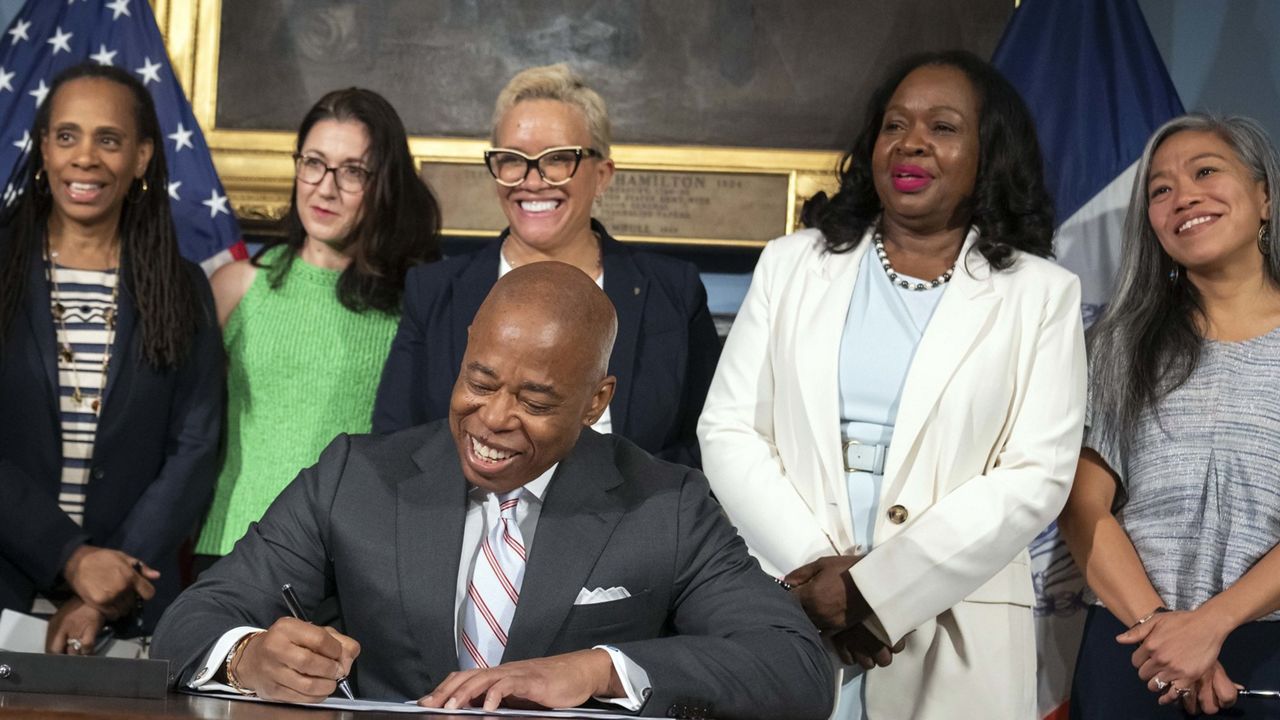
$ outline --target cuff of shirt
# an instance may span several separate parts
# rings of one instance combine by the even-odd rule
[[[597,645],[591,649],[602,649],[609,653],[615,673],[617,674],[626,693],[626,698],[609,698],[597,696],[592,697],[597,701],[618,705],[627,710],[634,712],[639,711],[651,693],[651,683],[646,671],[642,667],[635,663],[617,648],[607,645]]]
[[[874,612],[864,620],[863,624],[880,642],[886,645],[890,645],[888,633]]]
[[[238,641],[247,635],[261,631],[258,627],[240,626],[228,631],[221,636],[206,656],[203,662],[187,684],[188,688],[198,690],[233,692],[240,692],[225,684],[212,680]]]

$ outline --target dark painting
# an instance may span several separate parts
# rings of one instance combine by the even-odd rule
[[[1014,7],[1010,0],[364,0],[222,0],[217,122],[218,128],[294,130],[308,107],[326,91],[342,86],[367,86],[385,95],[399,110],[411,135],[483,138],[489,131],[493,100],[514,72],[529,66],[567,61],[608,101],[616,142],[828,149],[844,148],[871,89],[891,62],[915,51],[963,48],[989,58]]]

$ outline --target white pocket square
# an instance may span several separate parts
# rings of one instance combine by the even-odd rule
[[[586,588],[581,589],[574,602],[575,605],[583,605],[596,604],[624,599],[631,597],[629,591],[623,587],[618,586],[606,589],[597,587],[594,591]]]

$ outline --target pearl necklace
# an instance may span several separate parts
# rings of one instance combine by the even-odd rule
[[[948,282],[952,278],[955,268],[955,264],[938,277],[928,283],[922,282],[917,282],[913,285],[907,280],[902,278],[894,269],[887,255],[881,233],[873,236],[873,246],[883,268],[892,283],[904,289],[920,292],[936,288]]]

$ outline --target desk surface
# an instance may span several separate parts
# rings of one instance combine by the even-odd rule
[[[441,715],[410,715],[394,713],[337,711],[318,708],[307,708],[171,693],[164,699],[132,699],[32,693],[0,692],[0,719],[20,718],[27,720],[132,720],[136,718],[187,720],[194,718],[205,720],[406,720],[410,718],[433,718]],[[475,715],[453,717],[480,718]]]

